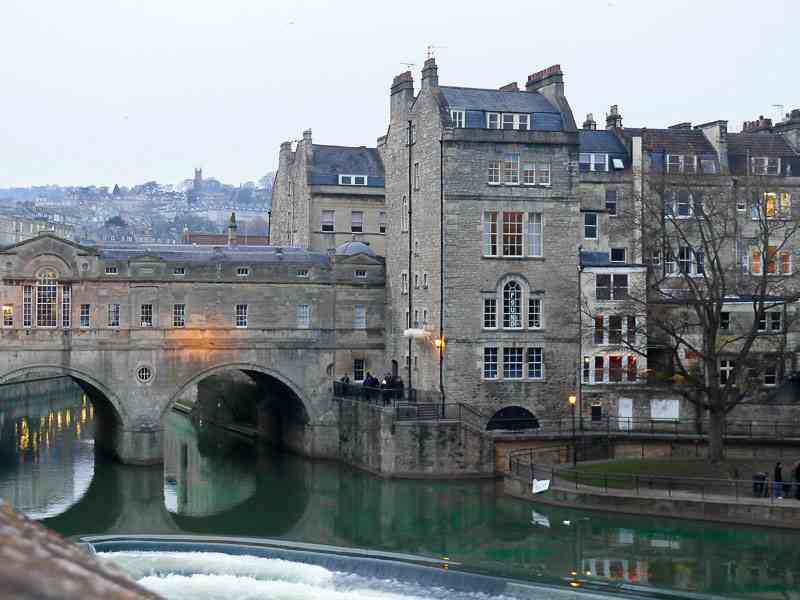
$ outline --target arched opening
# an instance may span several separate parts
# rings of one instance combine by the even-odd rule
[[[251,365],[226,365],[211,369],[195,377],[181,389],[170,404],[197,419],[223,427],[257,435],[260,439],[280,449],[300,453],[307,453],[307,427],[310,421],[305,405],[291,384],[265,369]]]
[[[489,421],[486,428],[488,430],[503,430],[516,431],[530,429],[539,429],[539,424],[538,419],[528,410],[519,406],[510,406],[501,409],[496,412]]]

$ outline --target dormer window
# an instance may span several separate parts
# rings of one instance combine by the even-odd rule
[[[487,128],[492,129],[519,130],[530,130],[530,114],[526,113],[501,113],[489,112],[487,115]]]
[[[451,118],[454,128],[465,128],[465,110],[451,110],[450,115],[451,113]]]
[[[780,158],[758,157],[751,157],[751,169],[753,175],[780,175]]]
[[[606,153],[579,153],[579,170],[582,172],[607,172],[609,169],[609,155]]]
[[[694,173],[696,170],[696,161],[697,157],[694,155],[684,155],[666,154],[666,173]]]
[[[236,268],[236,275],[239,277],[249,277],[250,273],[250,268],[246,266],[241,266]]]
[[[105,267],[105,274],[108,275],[117,275],[118,273],[118,267],[115,265],[109,265]]]
[[[179,267],[174,267],[173,272],[174,276],[184,276],[186,272],[185,267],[181,266]]]
[[[368,175],[357,175],[349,174],[347,175],[339,175],[339,185],[366,186],[368,181]]]
[[[296,276],[299,278],[309,278],[310,274],[308,269],[301,269],[296,272]]]
[[[487,129],[501,129],[501,113],[488,112],[487,115]]]

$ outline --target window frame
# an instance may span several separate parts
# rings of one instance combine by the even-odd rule
[[[599,221],[598,214],[595,212],[588,211],[583,213],[584,214],[583,225],[583,239],[588,240],[599,240]],[[593,236],[587,235],[591,228],[595,231]],[[587,222],[590,216],[594,220],[593,224]]]
[[[354,306],[353,329],[360,330],[367,330],[367,315],[366,306],[362,304],[358,304]]]
[[[311,329],[311,304],[298,304],[296,308],[296,327],[299,329]]]
[[[140,328],[154,328],[154,305],[151,303],[144,303],[140,305],[139,316]]]
[[[451,109],[450,114],[451,120],[454,128],[465,128],[466,124],[466,111],[463,109]]]
[[[483,380],[498,380],[498,375],[499,355],[497,346],[483,346],[482,367],[481,371]]]
[[[335,215],[335,209],[322,209],[320,216],[320,231],[323,233],[335,233],[335,224],[336,220]],[[330,216],[330,220],[326,219]]]
[[[520,258],[525,256],[524,251],[524,247],[525,229],[524,225],[525,213],[521,211],[503,211],[502,232],[502,256],[510,258]]]
[[[250,275],[250,268],[251,267],[242,265],[243,266],[237,266],[236,269],[236,276],[244,278],[245,277],[249,277]]]
[[[498,330],[497,305],[497,297],[493,295],[491,296],[484,296],[482,303],[482,320],[483,324],[482,329],[487,330]]]
[[[355,174],[352,173],[348,174],[338,174],[338,185],[349,186],[361,187],[368,186],[369,178],[368,174]],[[357,178],[361,178],[361,183],[356,182]]]
[[[503,380],[517,380],[524,379],[525,373],[525,348],[516,346],[503,346]],[[516,374],[518,371],[519,375]]]
[[[533,346],[527,348],[525,352],[525,365],[527,378],[533,380],[543,380],[545,376],[544,349],[540,346]],[[538,365],[538,375],[534,373]]]
[[[351,210],[351,233],[364,233],[364,210]]]
[[[186,324],[186,303],[173,303],[172,320],[172,328],[185,328]]]
[[[234,311],[234,320],[235,328],[239,329],[243,329],[248,328],[249,324],[249,305],[246,303],[236,303]]]
[[[107,327],[116,329],[120,328],[121,318],[121,308],[119,303],[109,303],[107,306]]]

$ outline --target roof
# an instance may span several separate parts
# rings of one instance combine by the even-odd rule
[[[262,263],[281,262],[327,264],[330,260],[326,254],[310,252],[299,248],[284,248],[269,246],[248,246],[240,245],[227,247],[180,244],[171,245],[144,244],[136,246],[106,248],[98,247],[100,259],[110,261],[127,261],[150,258],[165,262],[186,263],[233,262]]]
[[[450,107],[468,110],[480,110],[498,112],[535,113],[559,113],[560,111],[555,107],[542,95],[536,92],[510,91],[503,91],[488,89],[440,86],[439,90]]]
[[[627,155],[627,149],[621,141],[612,131],[600,130],[579,130],[578,135],[580,148],[580,152],[585,153],[601,153]]]
[[[701,130],[687,129],[661,129],[639,128],[623,128],[624,135],[630,137],[641,136],[644,149],[649,151],[664,152],[668,154],[704,155],[717,155],[715,150]]]
[[[336,252],[337,255],[343,255],[352,256],[358,254],[366,254],[370,256],[376,256],[375,251],[368,245],[362,242],[356,241],[349,241],[337,247]]]
[[[183,235],[183,242],[189,244],[220,246],[228,245],[228,234],[221,234],[201,232],[189,232]],[[253,246],[269,246],[269,235],[247,235],[240,233],[236,235],[236,243]]]
[[[338,175],[342,174],[361,175],[368,175],[368,186],[384,187],[384,167],[377,148],[334,146],[313,144],[312,148],[313,156],[310,168],[310,184],[315,185],[338,185]]]
[[[609,251],[580,251],[580,267],[587,267],[621,268],[641,267],[642,265],[634,263],[624,262],[610,262]]]
[[[729,155],[747,155],[748,153],[752,156],[797,156],[797,155],[782,136],[778,134],[766,132],[760,133],[729,133],[727,137]]]

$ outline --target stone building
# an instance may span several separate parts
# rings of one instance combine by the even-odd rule
[[[575,385],[577,350],[573,311],[564,307],[565,298],[571,308],[576,302],[580,207],[577,201],[578,133],[564,90],[562,70],[557,65],[529,76],[524,91],[514,83],[495,90],[440,85],[435,59],[426,60],[418,94],[409,71],[396,76],[390,91],[390,125],[378,144],[386,172],[387,211],[391,222],[387,237],[386,330],[387,357],[412,387],[443,391],[453,402],[470,402],[489,415],[508,406],[525,407],[537,415],[561,411]],[[440,363],[442,340],[446,359]]]
[[[18,243],[25,240],[30,239],[44,232],[49,232],[65,239],[74,239],[74,226],[50,222],[43,218],[29,218],[6,215],[0,215],[0,246],[6,246]]]
[[[380,256],[384,256],[384,241],[388,224],[384,196],[384,170],[380,155],[375,148],[334,146],[313,144],[311,130],[306,130],[293,152],[291,142],[284,142],[280,147],[279,166],[275,179],[270,233],[274,244],[305,248],[320,252],[327,252],[348,241],[357,241],[368,245]]]

